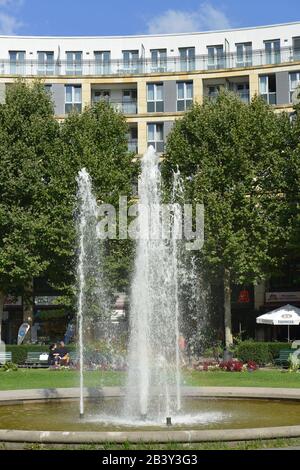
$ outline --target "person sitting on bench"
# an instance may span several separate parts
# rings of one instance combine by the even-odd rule
[[[57,348],[58,358],[58,362],[60,366],[68,366],[70,361],[70,357],[68,351],[65,346],[64,341],[60,341],[59,346],[58,350]]]
[[[50,345],[49,350],[48,359],[48,363],[50,367],[53,366],[57,366],[58,362],[58,356],[59,356],[57,348],[55,343],[54,343]]]

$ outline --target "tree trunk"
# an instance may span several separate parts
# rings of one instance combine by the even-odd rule
[[[224,271],[224,316],[225,338],[225,345],[227,349],[233,342],[232,332],[231,313],[231,295],[230,276],[230,272],[227,268]]]
[[[2,325],[3,317],[4,305],[5,295],[3,291],[0,291],[0,343],[2,339]]]
[[[28,282],[24,289],[23,304],[23,322],[29,324],[31,328],[33,323],[33,280],[29,282]],[[26,343],[30,342],[31,334],[31,329],[30,329],[25,338],[24,339],[24,343]]]

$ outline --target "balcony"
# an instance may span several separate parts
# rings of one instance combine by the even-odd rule
[[[12,76],[16,75],[27,76],[34,76],[38,75],[51,76],[121,76],[141,74],[164,73],[199,71],[222,69],[228,69],[256,67],[272,64],[300,62],[300,55],[299,50],[292,47],[282,48],[273,55],[263,49],[259,50],[254,50],[251,55],[247,55],[244,60],[234,52],[225,54],[213,60],[207,55],[199,55],[190,60],[183,60],[180,56],[164,59],[163,64],[158,64],[149,58],[127,61],[120,59],[114,59],[101,64],[96,60],[84,60],[70,63],[70,61],[57,59],[52,62],[41,67],[41,63],[36,60],[27,59],[16,61],[11,61],[8,59],[0,59],[0,75],[5,76]]]
[[[105,102],[109,104],[117,111],[127,115],[132,114],[137,114],[137,101],[126,101],[110,99],[97,99],[93,98],[92,102],[93,104],[99,102]]]

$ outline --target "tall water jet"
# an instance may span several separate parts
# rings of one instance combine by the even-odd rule
[[[125,407],[124,411],[127,416],[146,417],[170,416],[180,409],[180,374],[179,333],[178,267],[176,239],[181,229],[181,215],[175,209],[171,218],[170,237],[166,236],[166,227],[162,216],[161,177],[159,166],[159,159],[151,146],[142,160],[142,169],[139,185],[139,202],[138,233],[136,249],[135,270],[131,293],[130,328],[129,359],[129,366]]]
[[[78,341],[80,372],[80,416],[84,416],[84,401],[83,397],[84,381],[83,373],[85,360],[84,356],[85,350],[85,343],[84,332],[88,332],[90,327],[100,318],[105,319],[108,308],[105,293],[103,278],[102,248],[97,228],[98,218],[98,209],[97,202],[93,194],[90,176],[86,170],[82,169],[79,173],[77,178],[78,190],[77,194],[78,208],[77,224],[78,244],[78,258],[77,273],[78,295],[77,315],[78,323]]]

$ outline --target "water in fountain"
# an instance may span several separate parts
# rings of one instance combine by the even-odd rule
[[[91,331],[96,323],[102,323],[102,329],[105,330],[104,326],[109,309],[105,292],[103,275],[102,250],[103,243],[100,242],[97,228],[98,216],[98,208],[97,203],[92,191],[92,186],[90,176],[86,170],[82,169],[79,173],[77,180],[78,186],[78,191],[77,195],[78,203],[77,231],[78,235],[78,264],[77,268],[78,290],[78,312],[77,316],[78,320],[79,359],[80,367],[80,415],[84,415],[83,389],[84,385],[83,372],[85,360],[85,346],[87,342],[86,335],[92,335]]]
[[[151,146],[142,160],[142,169],[139,187],[139,201],[141,209],[138,220],[139,237],[137,241],[134,278],[132,283],[130,321],[129,367],[125,407],[124,414],[131,417],[166,417],[178,412],[181,406],[180,393],[180,371],[179,332],[179,304],[178,295],[179,283],[178,274],[177,243],[176,239],[181,228],[181,213],[175,209],[173,213],[169,240],[164,239],[162,234],[166,234],[160,212],[161,202],[161,176],[159,168],[159,159]]]

